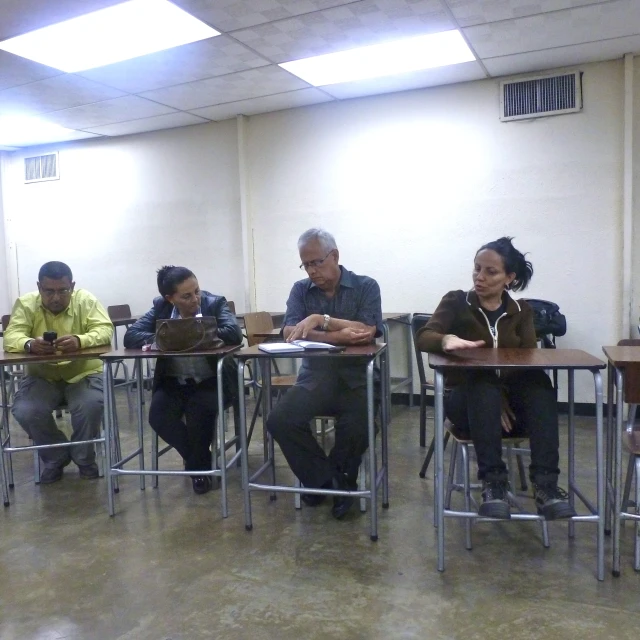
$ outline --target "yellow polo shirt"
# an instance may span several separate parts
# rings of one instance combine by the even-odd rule
[[[84,289],[72,292],[70,304],[67,309],[56,315],[44,308],[39,292],[31,292],[17,299],[12,309],[10,322],[4,334],[4,349],[8,352],[22,353],[28,340],[42,336],[45,331],[55,331],[59,337],[66,335],[74,335],[79,337],[81,348],[109,345],[112,339],[114,328],[105,309],[93,295]],[[102,362],[98,359],[79,359],[79,360],[42,364],[32,364],[27,367],[27,373],[51,381],[64,381],[68,383],[74,383],[91,374],[100,374],[102,370]]]

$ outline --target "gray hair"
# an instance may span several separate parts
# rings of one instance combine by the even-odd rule
[[[337,250],[337,247],[335,239],[333,235],[321,228],[311,228],[304,232],[298,239],[298,251],[314,240],[318,242],[324,251],[329,252],[333,250]]]

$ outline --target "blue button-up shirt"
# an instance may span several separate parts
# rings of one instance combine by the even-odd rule
[[[376,337],[382,335],[382,322],[381,299],[379,285],[374,279],[366,276],[360,276],[340,266],[341,276],[336,294],[330,298],[308,278],[295,282],[289,296],[283,326],[294,326],[312,314],[328,315],[340,319],[360,322],[366,325],[376,327]],[[363,364],[350,364],[346,361],[340,362],[336,359],[303,359],[296,384],[311,390],[316,387],[321,377],[328,376],[339,376],[351,389],[366,385],[366,371]]]

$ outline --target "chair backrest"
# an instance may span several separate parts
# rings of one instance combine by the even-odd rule
[[[244,323],[249,347],[263,342],[268,339],[264,337],[256,337],[255,333],[267,333],[273,330],[273,321],[271,315],[267,312],[255,312],[244,314]]]
[[[621,339],[617,344],[617,346],[640,346],[640,339]]]
[[[227,300],[227,304],[231,312],[235,315],[236,313],[235,302],[233,301]]]
[[[433,314],[423,313],[416,313],[412,315],[411,324],[411,328],[416,359],[420,381],[421,385],[428,384],[423,357],[423,353],[417,348],[416,336],[419,330],[426,325],[431,318]]]
[[[9,324],[11,316],[9,315],[3,315],[1,319],[2,325],[2,331],[6,330]]]
[[[131,313],[130,306],[127,304],[120,305],[116,305],[108,306],[107,309],[108,314],[111,320],[118,320],[124,318],[131,318]]]

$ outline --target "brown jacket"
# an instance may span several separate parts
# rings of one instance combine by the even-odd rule
[[[533,313],[531,307],[523,300],[514,301],[505,290],[503,300],[506,300],[506,311],[496,322],[497,340],[492,337],[487,318],[480,307],[477,295],[473,290],[466,292],[459,290],[447,293],[442,299],[429,322],[416,335],[418,348],[422,351],[433,353],[442,353],[442,340],[445,335],[452,334],[469,341],[484,340],[487,347],[517,348],[536,348],[537,342],[533,322]],[[454,384],[460,381],[457,377],[447,376],[446,384]]]

